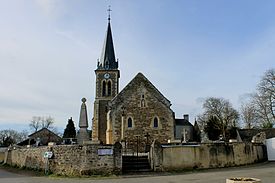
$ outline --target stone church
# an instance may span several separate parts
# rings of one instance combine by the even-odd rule
[[[162,143],[166,143],[169,141],[173,141],[175,137],[175,116],[170,107],[171,103],[142,73],[138,73],[130,82],[126,87],[119,92],[119,86],[120,72],[115,55],[111,29],[110,19],[109,17],[107,31],[100,60],[98,61],[96,71],[95,69],[96,81],[96,89],[94,105],[94,111],[92,131],[92,141],[94,142],[106,144],[113,144],[116,142],[124,142],[130,146],[140,142],[142,146],[146,144],[151,144],[152,141],[156,139]]]

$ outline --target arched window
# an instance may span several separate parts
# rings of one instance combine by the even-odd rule
[[[106,94],[106,81],[103,81],[102,84],[102,96],[105,96]]]
[[[145,98],[144,94],[142,94],[140,104],[141,107],[145,107]]]
[[[158,128],[159,126],[158,122],[158,118],[156,117],[155,117],[153,122],[153,126],[154,128]]]
[[[145,100],[143,98],[141,101],[141,107],[145,107]]]
[[[133,126],[133,122],[131,117],[129,117],[128,120],[128,128],[132,128]]]
[[[112,92],[111,85],[111,81],[108,81],[108,85],[107,83],[108,89],[107,88],[108,91],[107,96],[111,96],[111,90]]]

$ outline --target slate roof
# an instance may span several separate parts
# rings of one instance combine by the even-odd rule
[[[18,143],[17,145],[22,146],[28,145],[32,145],[35,144],[35,140],[34,139],[30,139],[28,138]]]
[[[193,128],[193,126],[188,120],[184,119],[175,119],[175,125],[178,126],[192,126]]]
[[[107,32],[106,35],[105,40],[103,46],[101,57],[98,63],[98,70],[111,70],[118,69],[118,62],[116,61],[114,48],[112,36],[111,27],[110,22],[108,22]]]
[[[50,130],[46,128],[43,128],[27,136],[30,137],[30,138],[34,136],[36,136],[34,135],[44,132],[42,131],[46,131],[52,135],[57,137],[62,138],[60,137],[56,134]]]
[[[35,140],[38,137],[42,139],[45,138],[53,140],[53,138],[56,139],[56,142],[61,142],[62,138],[50,130],[46,128],[43,128],[39,130],[38,131],[33,133],[29,135],[27,139],[17,144],[18,145],[28,145],[30,140],[30,145],[34,144],[35,142],[34,138]],[[47,137],[45,137],[45,132],[47,135]]]
[[[275,137],[275,128],[271,128],[269,129],[240,129],[238,130],[241,138],[244,142],[251,142],[252,138],[257,134],[261,132],[265,132],[266,133],[266,137],[267,139]]]

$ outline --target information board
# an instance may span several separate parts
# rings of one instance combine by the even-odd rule
[[[113,149],[98,149],[98,155],[113,155]]]

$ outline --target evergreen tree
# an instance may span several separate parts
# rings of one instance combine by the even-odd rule
[[[64,131],[63,138],[75,138],[76,136],[76,130],[74,124],[74,122],[71,117],[69,120],[68,118],[68,123]]]
[[[197,121],[195,120],[194,128],[193,133],[193,140],[196,142],[201,142],[201,134]]]
[[[226,139],[237,139],[237,132],[238,128],[236,127],[232,127],[228,129],[226,133]]]
[[[220,123],[218,118],[214,116],[211,116],[210,119],[208,119],[207,123],[204,129],[208,136],[209,140],[214,140],[212,141],[218,140],[220,135],[223,133],[221,129],[222,124]]]

